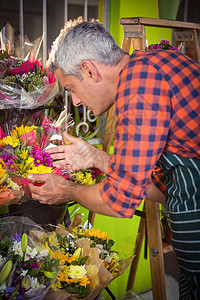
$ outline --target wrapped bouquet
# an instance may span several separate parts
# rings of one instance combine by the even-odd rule
[[[19,300],[28,299],[35,299],[39,300],[43,299],[48,290],[57,278],[59,271],[59,261],[60,251],[58,247],[56,236],[50,232],[45,232],[36,224],[27,218],[19,217],[2,218],[0,224],[1,229],[0,240],[0,299],[10,300],[21,299]]]
[[[61,261],[61,269],[57,279],[47,294],[45,299],[51,300],[56,299],[56,300],[73,299],[93,299],[101,293],[109,283],[124,272],[132,261],[133,256],[120,260],[117,252],[112,249],[114,242],[108,235],[106,232],[103,232],[99,229],[95,230],[94,228],[88,229],[84,229],[84,227],[80,225],[81,221],[81,215],[77,214],[72,224],[67,228],[61,225],[57,225],[56,232],[61,252],[60,263]]]
[[[0,50],[0,109],[16,108],[19,109],[34,109],[45,104],[49,103],[58,92],[58,85],[53,74],[43,67],[41,63],[33,58],[28,59],[27,61],[23,61],[22,59],[16,58],[10,56],[7,50]]]
[[[28,198],[31,198],[29,184],[34,184],[26,177],[31,173],[38,173],[42,174],[47,173],[52,173],[64,176],[66,179],[83,184],[94,184],[98,176],[103,175],[98,169],[91,169],[73,172],[64,172],[66,171],[53,168],[53,161],[49,154],[45,150],[48,145],[55,146],[57,136],[61,137],[61,142],[65,143],[65,142],[60,134],[64,129],[60,118],[56,121],[52,121],[48,118],[45,115],[40,126],[30,125],[21,125],[20,127],[16,127],[9,129],[7,135],[0,126],[0,205],[9,204],[15,202],[24,201]],[[36,182],[35,185],[40,185],[45,182]],[[67,116],[68,122],[70,116]]]
[[[11,130],[7,136],[0,127],[0,196],[2,193],[2,197],[0,204],[5,204],[6,198],[2,198],[5,190],[11,189],[12,193],[11,196],[16,195],[15,200],[19,200],[23,194],[27,197],[31,197],[28,185],[32,182],[26,177],[30,173],[54,173],[62,175],[61,171],[53,168],[52,160],[48,153],[42,152],[48,143],[50,137],[54,130],[50,125],[49,119],[45,117],[42,122],[41,126],[24,126],[16,127]],[[7,198],[9,204],[11,199],[12,198]]]

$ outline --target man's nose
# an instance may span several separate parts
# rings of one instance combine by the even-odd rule
[[[80,106],[81,104],[81,103],[80,99],[79,99],[71,93],[72,101],[74,106]]]

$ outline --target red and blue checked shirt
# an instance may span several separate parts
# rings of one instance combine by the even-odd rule
[[[109,163],[109,167],[104,181],[100,186],[100,192],[103,199],[114,211],[118,212],[121,216],[131,218],[142,200],[146,198],[146,192],[148,188],[152,177],[156,184],[164,192],[164,187],[162,183],[162,175],[156,167],[156,164],[160,157],[163,151],[176,154],[184,157],[200,159],[200,65],[195,62],[188,57],[178,52],[167,50],[156,50],[144,52],[135,50],[130,57],[130,61],[121,71],[119,75],[117,94],[115,100],[115,105],[117,121],[114,140],[114,153]]]

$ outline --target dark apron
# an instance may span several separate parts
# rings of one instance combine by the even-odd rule
[[[200,300],[200,160],[196,159],[190,159],[178,156],[179,155],[168,153],[163,153],[157,164],[157,165],[162,171],[164,175],[164,183],[166,187],[165,198],[169,210],[172,238],[172,245],[175,252],[180,270],[179,291],[180,299],[182,300],[191,299]]]

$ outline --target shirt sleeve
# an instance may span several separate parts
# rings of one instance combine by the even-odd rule
[[[100,186],[100,192],[103,199],[112,209],[124,217],[131,218],[142,200],[146,198],[146,192],[151,180],[151,174],[165,146],[167,140],[170,123],[170,97],[169,86],[167,82],[155,67],[142,61],[137,61],[122,71],[119,77],[118,90],[115,101],[117,122],[115,131],[114,142],[114,153],[109,163],[109,167],[104,181]]]

